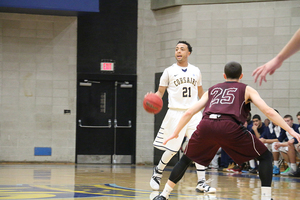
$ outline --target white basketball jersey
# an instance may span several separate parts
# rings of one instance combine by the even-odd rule
[[[198,101],[198,86],[202,86],[202,79],[200,69],[190,64],[186,67],[179,67],[176,63],[171,66],[165,69],[160,79],[160,86],[164,86],[167,87],[168,95],[168,107],[175,109],[187,109],[189,108]]]

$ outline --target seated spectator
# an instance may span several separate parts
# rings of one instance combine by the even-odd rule
[[[254,135],[258,138],[260,138],[261,135],[264,131],[266,127],[264,123],[261,121],[261,117],[258,114],[254,114],[252,118],[252,124],[247,126],[247,129]],[[259,163],[257,163],[254,159],[249,161],[250,167],[249,172],[252,173],[257,173],[257,171]]]
[[[289,173],[289,176],[296,177],[300,177],[300,164],[299,162],[296,172],[292,173]],[[296,116],[298,120],[298,128],[300,134],[300,110],[296,115]],[[300,143],[299,143],[295,145],[295,148],[297,152],[298,157],[299,157],[300,151]]]
[[[265,126],[268,127],[269,123],[270,125],[270,121],[267,117],[264,121]]]
[[[280,134],[281,128],[272,122],[270,122],[266,127],[263,133],[261,134],[260,139],[268,148],[271,152],[273,152],[272,148],[272,144],[275,142],[278,142],[278,140],[272,140],[278,138]],[[278,110],[274,109],[277,113],[279,113]]]
[[[256,114],[252,117],[252,124],[247,126],[247,129],[254,135],[258,138],[260,138],[260,136],[264,131],[266,127],[264,123],[261,120],[261,119],[260,115]]]
[[[274,144],[279,141],[278,139],[280,135],[281,129],[278,125],[273,123],[274,122],[270,122],[269,126],[267,127],[261,136],[260,139],[268,148],[272,153],[273,154],[274,162],[273,170],[273,174],[277,175],[280,174],[279,162],[279,158],[280,154],[278,150],[275,149],[275,145]],[[288,159],[287,155],[285,155],[285,158]],[[279,113],[276,109],[274,110],[278,113]]]
[[[285,136],[288,138],[288,142],[280,142],[275,143],[275,149],[279,149],[281,151],[285,151],[287,152],[288,160],[288,165],[289,167],[285,171],[280,174],[283,175],[287,175],[295,173],[297,169],[296,160],[296,150],[298,147],[298,141],[294,138],[287,132],[283,130],[282,130],[280,135],[278,139],[280,141],[281,138]],[[293,117],[290,115],[286,115],[285,114],[284,119],[289,126],[295,130],[295,132],[299,133],[298,125],[293,123]]]

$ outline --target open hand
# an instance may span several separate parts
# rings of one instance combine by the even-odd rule
[[[163,143],[163,145],[166,145],[167,142],[173,139],[178,138],[178,135],[173,133],[171,136],[166,139]]]
[[[267,73],[268,74],[272,75],[275,71],[277,69],[282,65],[282,61],[281,63],[276,57],[271,60],[263,65],[257,68],[253,71],[252,76],[254,76],[255,82],[256,83],[259,78],[259,85],[261,85],[263,80],[264,81],[267,82],[266,77]]]

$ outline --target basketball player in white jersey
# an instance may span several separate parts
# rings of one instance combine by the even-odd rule
[[[153,174],[150,181],[150,185],[153,190],[159,190],[160,182],[164,170],[166,166],[171,159],[178,151],[182,145],[185,137],[189,139],[191,135],[195,130],[197,125],[200,121],[202,117],[202,113],[200,112],[192,118],[192,119],[181,131],[178,138],[170,141],[165,146],[163,143],[174,131],[180,119],[187,109],[197,102],[200,99],[204,92],[202,86],[202,79],[200,69],[188,63],[188,57],[192,51],[190,44],[185,41],[179,41],[175,49],[175,57],[178,63],[175,63],[171,66],[165,69],[160,79],[159,90],[155,93],[162,98],[167,88],[168,94],[168,110],[155,139],[153,145],[158,149],[165,151],[162,156],[158,164],[154,169]],[[213,193],[217,190],[209,186],[205,183],[205,166],[199,165],[195,163],[197,170],[198,182],[196,187],[196,191],[201,192]]]

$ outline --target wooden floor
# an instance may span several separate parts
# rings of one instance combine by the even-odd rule
[[[66,200],[74,199],[83,200],[106,199],[112,200],[127,199],[150,199],[157,194],[152,191],[149,185],[149,181],[152,174],[152,166],[112,165],[78,164],[0,164],[0,199],[31,199],[29,200],[38,199],[59,199]],[[199,200],[206,199],[239,200],[260,200],[260,182],[258,176],[246,173],[238,174],[226,173],[208,170],[206,177],[213,180],[209,184],[217,189],[216,195],[207,195],[195,192],[196,178],[195,168],[190,167],[185,175],[173,192],[170,199],[187,199],[189,200],[194,199]],[[274,176],[273,181],[273,188],[272,192],[274,200],[293,200],[300,199],[300,178],[295,178],[283,176]],[[160,190],[161,191],[170,173],[172,167],[167,167],[164,173]]]

